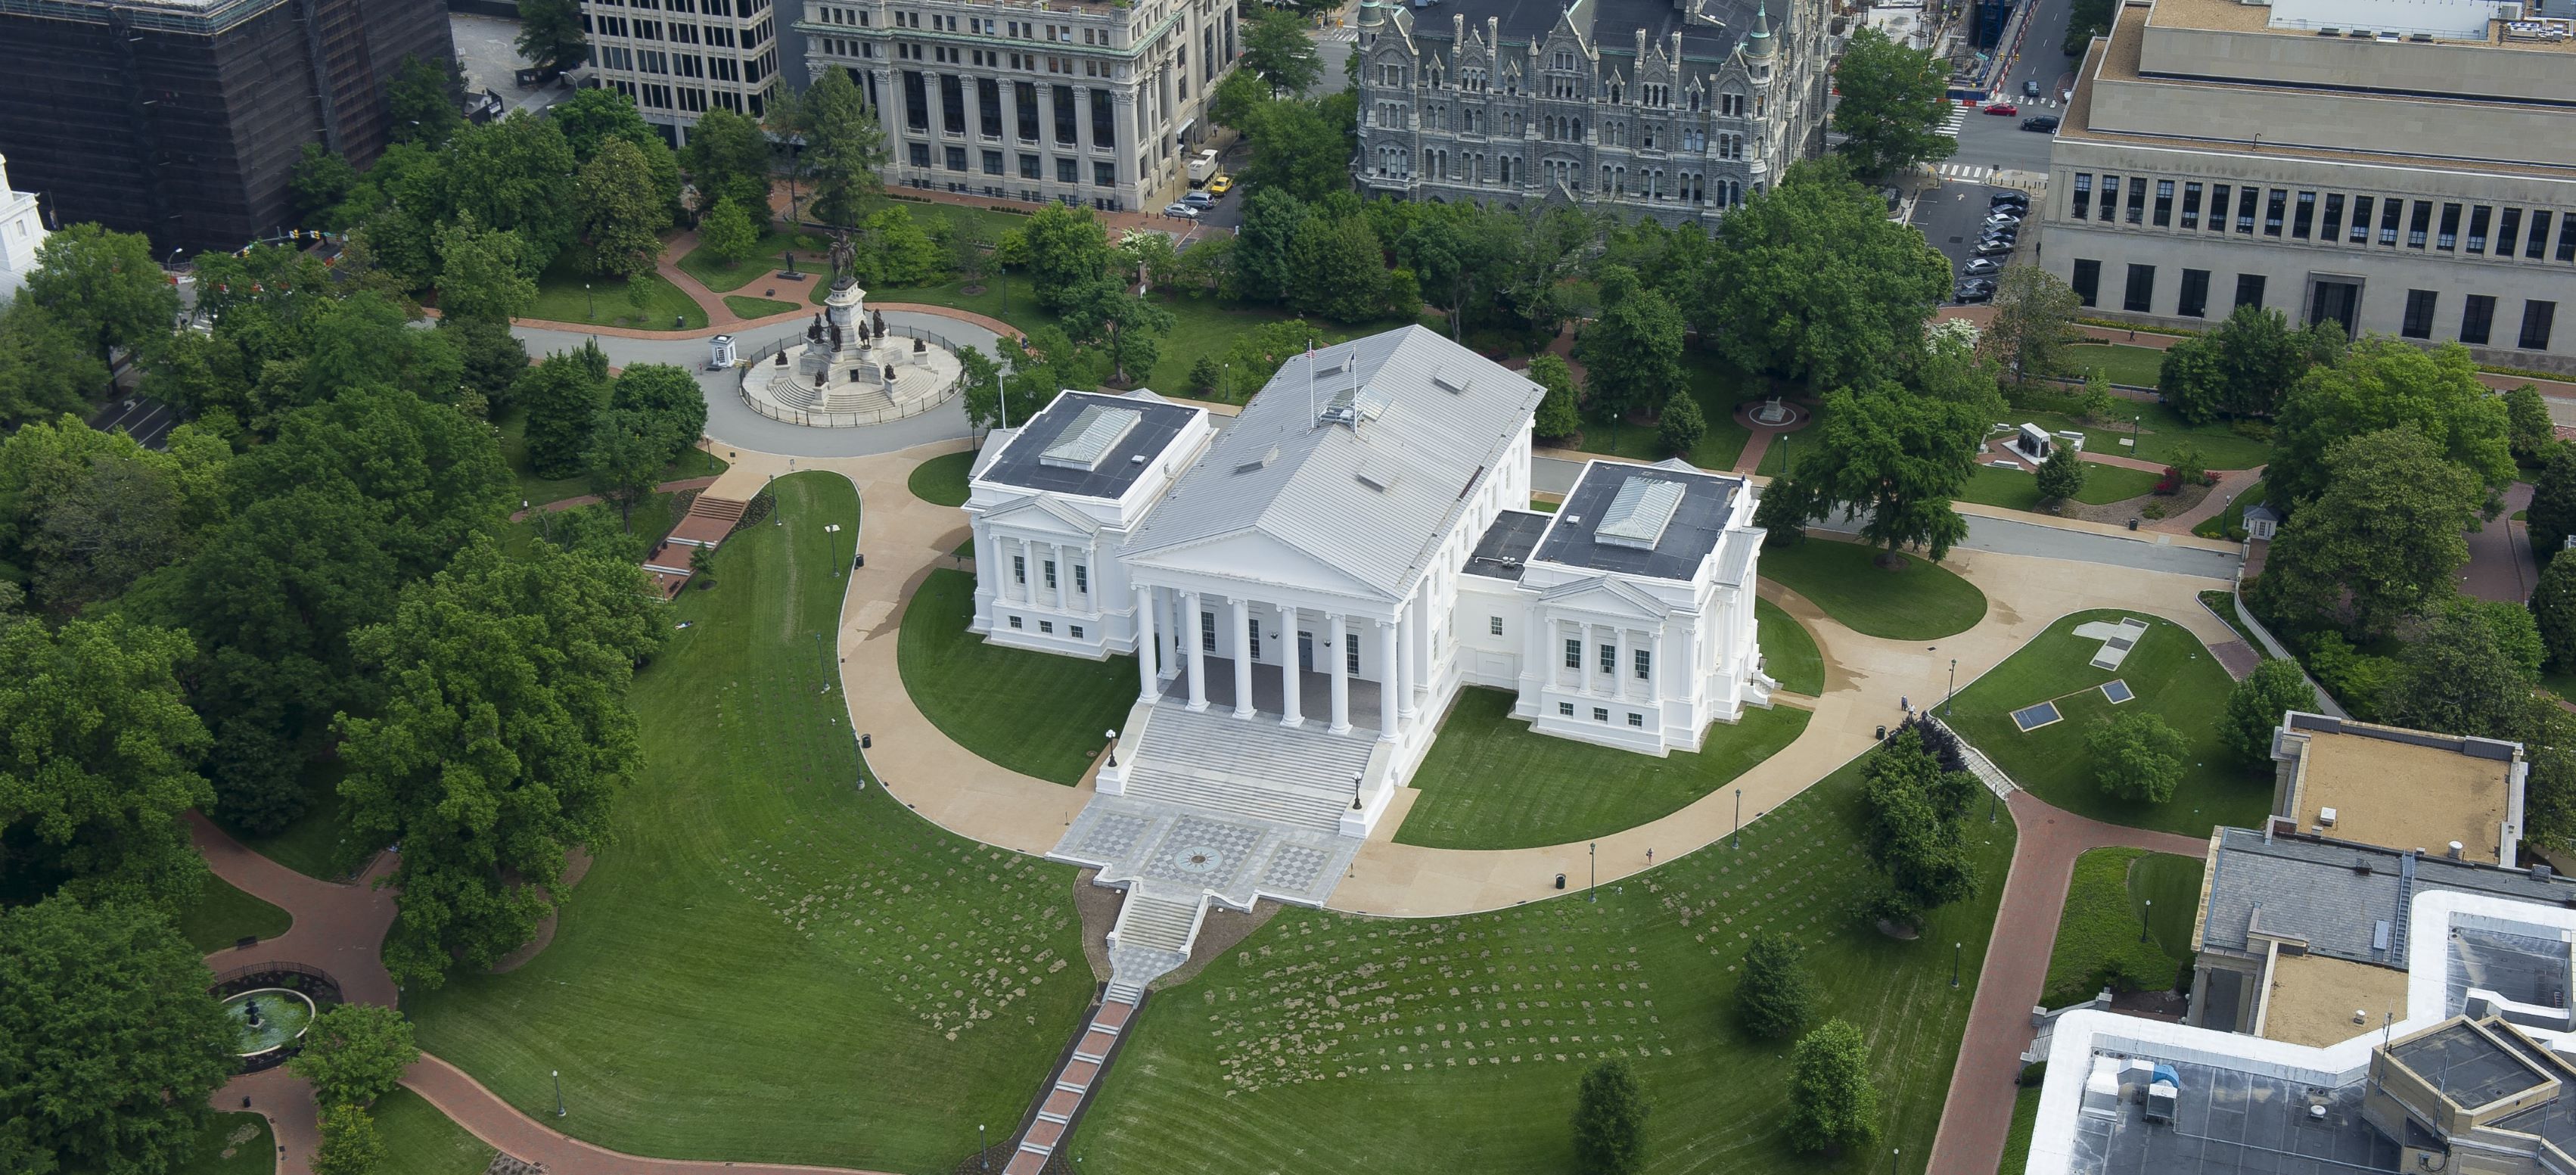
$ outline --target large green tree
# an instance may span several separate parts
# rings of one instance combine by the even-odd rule
[[[1363,216],[1311,215],[1300,221],[1289,249],[1291,281],[1287,301],[1294,311],[1339,323],[1362,323],[1381,316],[1386,310],[1388,276],[1381,244]]]
[[[1800,1040],[1793,1050],[1788,1128],[1793,1149],[1810,1153],[1863,1148],[1876,1140],[1879,1129],[1879,1097],[1871,1079],[1867,1042],[1858,1028],[1841,1019],[1830,1019]]]
[[[1050,204],[1033,214],[1024,228],[1030,267],[1038,302],[1050,310],[1062,311],[1075,292],[1091,286],[1108,272],[1112,252],[1102,225],[1089,209],[1076,209]]]
[[[288,1067],[312,1086],[317,1103],[328,1106],[353,1106],[363,1109],[400,1086],[404,1070],[420,1057],[412,1025],[395,1008],[346,1002],[327,1009],[314,1018],[304,1035],[302,1049]]]
[[[2508,392],[2505,397],[2509,451],[2518,465],[2533,466],[2541,464],[2555,446],[2555,426],[2546,401],[2535,385],[2526,383]]]
[[[2341,325],[2325,320],[2307,330],[2293,330],[2282,312],[2248,304],[2238,306],[2222,324],[2205,335],[2175,343],[2164,358],[2158,385],[2166,401],[2188,420],[2197,423],[2220,417],[2271,416],[2314,362],[2329,361],[2342,349]]]
[[[2397,670],[2377,702],[2379,718],[2389,724],[2451,734],[2516,740],[2530,719],[2537,677],[2500,642],[2485,618],[2472,609],[2442,607],[2425,619],[2399,656]]]
[[[2060,377],[2068,368],[2067,345],[2077,335],[2074,319],[2080,307],[2080,298],[2067,283],[2037,264],[2009,265],[2000,276],[1992,305],[1994,313],[1982,332],[1981,343],[1995,359],[2001,370],[2015,381]]]
[[[1129,385],[1143,382],[1159,358],[1161,341],[1175,323],[1171,312],[1129,291],[1118,277],[1103,275],[1070,291],[1064,299],[1060,314],[1068,332],[1077,342],[1090,344],[1110,363],[1112,381]]]
[[[485,967],[527,942],[548,906],[542,890],[560,879],[566,850],[606,834],[609,804],[641,762],[635,718],[624,699],[635,665],[655,648],[665,627],[656,595],[637,567],[538,546],[514,560],[487,537],[476,536],[439,575],[406,587],[393,619],[352,635],[351,646],[384,681],[385,700],[376,718],[341,717],[349,774],[340,786],[353,834],[360,843],[401,843],[399,915],[383,946],[387,967],[400,981],[437,985],[454,966]]]
[[[438,213],[441,201],[448,213],[472,213],[477,224],[490,229],[518,232],[525,242],[530,262],[541,269],[576,240],[580,209],[573,198],[580,164],[560,126],[553,119],[519,111],[499,120],[460,131],[452,141],[441,166],[433,165],[415,186],[437,190],[397,194],[395,206],[427,220],[417,230],[429,234],[449,216]],[[371,239],[378,225],[370,220]]]
[[[64,319],[29,296],[0,303],[0,432],[28,422],[83,411],[90,395],[108,384],[108,366]]]
[[[513,391],[513,399],[527,411],[524,429],[526,461],[540,477],[563,478],[581,471],[591,419],[604,403],[610,389],[606,357],[593,342],[574,351],[552,354],[529,370]]]
[[[2085,736],[2085,751],[2092,760],[2096,782],[2107,795],[2135,803],[2161,803],[2170,799],[2182,775],[2189,748],[2183,737],[2153,711],[2133,708],[2097,721]]]
[[[651,412],[611,407],[595,413],[585,452],[585,464],[593,491],[619,508],[621,522],[631,529],[632,508],[650,495],[672,447],[672,435],[667,420]]]
[[[1572,1124],[1576,1169],[1582,1175],[1632,1175],[1642,1167],[1644,1159],[1644,1129],[1651,1107],[1635,1074],[1624,1059],[1614,1058],[1597,1062],[1581,1077]]]
[[[2551,668],[2562,673],[2576,668],[2576,560],[2552,560],[2542,571],[2529,604]]]
[[[740,262],[751,257],[759,242],[759,228],[740,204],[728,197],[718,199],[701,218],[698,227],[700,245],[711,257],[724,262]]]
[[[1680,362],[1686,327],[1682,314],[1661,291],[1643,286],[1632,271],[1614,265],[1600,279],[1603,304],[1599,318],[1585,328],[1575,347],[1575,358],[1586,366],[1586,385],[1594,406],[1615,418],[1664,403],[1677,393],[1687,394],[1688,382]]]
[[[228,485],[243,499],[283,497],[304,488],[344,484],[369,505],[374,543],[390,554],[404,579],[425,575],[443,565],[471,533],[495,531],[506,520],[510,480],[489,426],[450,409],[383,386],[357,385],[331,400],[283,417],[276,441],[241,457],[225,470]]]
[[[1691,305],[1694,323],[1741,367],[1796,379],[1819,391],[1856,382],[1921,345],[1924,323],[1950,287],[1950,263],[1912,227],[1889,221],[1883,200],[1829,159],[1794,165],[1780,184],[1730,213],[1718,228],[1721,245]]]
[[[517,0],[520,29],[514,44],[520,56],[532,65],[558,73],[578,68],[589,59],[589,46],[579,0]]]
[[[651,271],[663,252],[659,233],[670,225],[669,211],[651,194],[649,165],[643,151],[620,138],[606,141],[591,161],[583,166],[575,191],[582,244],[582,263],[589,272],[605,277],[628,278]]]
[[[2258,765],[2270,761],[2273,733],[2290,710],[2315,712],[2318,695],[2295,660],[2267,658],[2231,689],[2220,728],[2230,750],[2244,763]]]
[[[438,63],[409,53],[400,60],[385,93],[388,110],[388,135],[394,142],[416,142],[434,146],[442,145],[466,124],[461,112],[462,78],[455,71],[452,57]]]
[[[1815,999],[1812,980],[1805,966],[1805,948],[1782,932],[1768,931],[1754,935],[1744,955],[1736,990],[1737,1013],[1747,1032],[1760,1039],[1781,1040],[1798,1035],[1810,1020]]]
[[[1310,101],[1287,98],[1256,102],[1238,116],[1237,126],[1250,142],[1251,156],[1240,177],[1251,190],[1273,188],[1311,202],[1333,193],[1347,191],[1357,118],[1356,93],[1345,91]]]
[[[1243,201],[1243,221],[1233,250],[1227,292],[1231,297],[1251,302],[1284,303],[1301,284],[1295,261],[1296,242],[1308,233],[1307,222],[1316,215],[1302,200],[1285,191],[1265,188],[1252,190]]]
[[[1534,433],[1542,439],[1561,440],[1581,432],[1578,395],[1570,367],[1563,357],[1551,352],[1542,352],[1531,360],[1524,374],[1547,391],[1535,414]]]
[[[37,265],[27,276],[23,297],[45,308],[88,352],[108,361],[116,348],[138,348],[172,332],[181,303],[175,286],[156,262],[148,239],[140,234],[111,232],[93,223],[80,223],[55,231],[37,249]]]
[[[881,126],[847,69],[825,68],[798,102],[799,131],[806,141],[801,164],[813,177],[810,217],[827,225],[855,226],[861,221],[868,199],[883,190],[879,172],[887,157]]]
[[[1292,12],[1272,10],[1253,21],[1243,34],[1244,48],[1235,65],[1261,78],[1276,92],[1296,96],[1320,79],[1323,71],[1305,21]]]
[[[191,1157],[198,1131],[211,1117],[210,1095],[237,1070],[237,1036],[231,1020],[206,992],[211,975],[165,913],[147,906],[115,902],[90,905],[60,895],[23,908],[0,908],[0,1078],[0,1168],[32,1175],[92,1171],[116,1175],[151,1175],[176,1169]]]
[[[2058,445],[2036,470],[2036,486],[2042,498],[2061,502],[2073,498],[2082,491],[2087,471],[2072,446]]]
[[[2478,380],[2474,361],[2465,347],[2451,343],[2429,352],[2400,340],[2373,338],[2351,345],[2336,362],[2308,370],[2286,397],[2278,414],[2275,455],[2265,474],[2270,500],[2299,508],[2325,494],[2335,469],[2330,450],[2347,438],[2409,425],[2444,459],[2460,467],[2488,491],[2500,491],[2516,475],[2507,440],[2505,404]]]
[[[2284,524],[2270,546],[2264,573],[2256,582],[2257,603],[2265,614],[2299,621],[2336,623],[2348,616],[2352,628],[2369,635],[2387,631],[2398,620],[2450,595],[2453,575],[2469,558],[2464,533],[2474,520],[2485,492],[2472,472],[2451,460],[2412,423],[2340,440],[2326,453],[2326,475],[2320,492]]]
[[[643,119],[634,99],[615,89],[603,87],[579,89],[572,97],[550,108],[548,118],[560,127],[579,164],[591,163],[608,141],[619,139],[633,146],[644,158],[653,196],[674,218],[682,212],[683,187],[679,156],[669,148],[662,131]]]
[[[2527,512],[2528,533],[2537,560],[2544,564],[2553,563],[2570,535],[2576,535],[2576,445],[2558,444],[2547,449]]]
[[[320,1116],[320,1140],[310,1160],[312,1175],[374,1175],[387,1156],[385,1143],[370,1113],[364,1107],[341,1103],[324,1109]]]
[[[441,261],[438,289],[442,318],[504,322],[525,313],[535,302],[537,265],[518,233],[479,228],[469,212],[438,232]]]
[[[1994,415],[1969,405],[1914,393],[1886,379],[1875,379],[1859,388],[1828,393],[1815,442],[1802,448],[1788,480],[1793,487],[1782,501],[1802,504],[1804,520],[1820,520],[1839,508],[1846,518],[1865,516],[1860,536],[1893,552],[1905,547],[1920,548],[1938,562],[1968,529],[1951,504],[1973,473],[1976,452]]]
[[[1834,76],[1840,100],[1832,107],[1831,128],[1845,138],[1838,151],[1850,161],[1855,175],[1886,177],[1916,164],[1946,159],[1957,149],[1957,141],[1940,132],[1951,111],[1948,65],[1929,50],[1912,49],[1875,28],[1865,27],[1852,34]]]
[[[623,369],[612,385],[608,402],[611,409],[637,411],[649,416],[666,443],[659,456],[662,466],[679,459],[700,438],[708,418],[705,394],[688,370],[671,364],[638,364]]]
[[[732,200],[738,209],[765,222],[769,209],[771,144],[758,122],[720,105],[701,114],[680,157],[700,193],[700,207],[712,207],[724,200]]]

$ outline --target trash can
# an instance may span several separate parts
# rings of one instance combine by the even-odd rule
[[[1566,888],[1566,875],[1562,873],[1558,873],[1555,878],[1554,888],[1561,891]]]
[[[2127,529],[2133,532],[2138,530],[2139,520],[2134,517],[2127,521]]]

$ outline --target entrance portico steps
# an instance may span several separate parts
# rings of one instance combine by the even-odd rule
[[[1239,720],[1226,710],[1191,711],[1183,704],[1167,699],[1139,711],[1147,719],[1124,785],[1128,796],[1232,815],[1251,817],[1322,832],[1338,832],[1354,793],[1354,779],[1366,771],[1375,743],[1373,730],[1333,736],[1313,717],[1302,727],[1284,727],[1275,717],[1259,714]]]

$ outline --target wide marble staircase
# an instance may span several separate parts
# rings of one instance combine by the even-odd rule
[[[1338,832],[1342,813],[1351,807],[1357,779],[1366,768],[1375,741],[1368,735],[1331,735],[1311,718],[1305,727],[1284,727],[1267,714],[1239,720],[1220,708],[1194,712],[1171,700],[1153,706],[1124,789],[1129,796],[1330,833]]]

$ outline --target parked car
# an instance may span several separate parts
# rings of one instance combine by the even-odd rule
[[[1984,114],[2001,116],[2018,115],[2018,108],[2015,104],[2008,102],[1995,102],[1984,107]]]
[[[2002,267],[2001,263],[1987,256],[1971,259],[1963,268],[1963,274],[1972,277],[1988,276],[1999,273]]]
[[[1216,208],[1216,197],[1209,195],[1205,192],[1192,192],[1187,195],[1181,197],[1181,203],[1186,204],[1193,208]]]
[[[2002,232],[1988,234],[1980,238],[1979,245],[1999,245],[2008,249],[2017,246],[2017,233]]]
[[[1165,206],[1161,211],[1164,215],[1190,219],[1196,219],[1201,215],[1202,207],[1186,202],[1176,202]]]
[[[2025,193],[2017,191],[1998,191],[1990,197],[1990,209],[2001,209],[2009,206],[2017,210],[2026,210],[2029,204],[2029,196]]]
[[[1233,182],[1230,175],[1220,174],[1210,180],[1204,190],[1212,196],[1222,196],[1231,189]]]
[[[2055,116],[2039,116],[2023,120],[2021,130],[2048,133],[2054,133],[2060,125],[2060,119]]]
[[[1990,230],[2009,228],[2019,228],[2022,218],[2015,216],[1990,215],[1983,223],[1983,229]]]
[[[1954,287],[1952,300],[1963,303],[1977,303],[1991,300],[1995,292],[1995,285],[1990,281],[1979,280],[1974,282],[1964,282]]]
[[[1981,257],[1993,257],[2007,255],[2015,250],[2017,244],[2011,240],[1981,242],[1974,250],[1975,255]]]
[[[2022,86],[2022,92],[2025,98],[2038,99],[2042,93],[2040,83],[2035,80],[2026,80]]]

